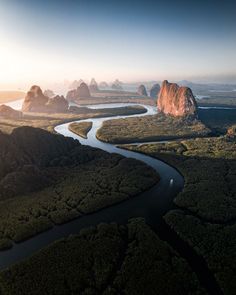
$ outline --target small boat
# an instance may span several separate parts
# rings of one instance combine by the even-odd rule
[[[170,186],[172,186],[174,181],[172,178],[170,181]]]

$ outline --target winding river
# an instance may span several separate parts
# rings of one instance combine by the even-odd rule
[[[69,123],[58,125],[55,129],[56,132],[65,136],[77,139],[83,144],[102,149],[110,153],[117,153],[126,157],[133,158],[144,162],[156,170],[161,177],[160,182],[148,190],[134,197],[122,202],[100,210],[91,214],[86,215],[62,225],[56,226],[49,230],[20,243],[15,243],[11,249],[0,252],[0,269],[3,269],[15,263],[28,257],[37,251],[54,241],[72,234],[77,234],[83,228],[96,225],[102,222],[110,222],[125,223],[129,219],[133,217],[144,217],[148,223],[155,226],[159,224],[163,215],[173,207],[173,199],[182,188],[184,184],[184,180],[180,173],[175,169],[167,164],[161,161],[142,154],[131,151],[121,149],[113,145],[99,141],[96,137],[96,133],[104,121],[112,119],[127,118],[125,117],[152,115],[156,113],[156,108],[147,105],[124,103],[120,104],[113,104],[86,106],[92,108],[117,107],[135,105],[140,105],[146,108],[147,112],[143,114],[127,116],[120,116],[82,120],[79,122],[88,121],[93,123],[92,128],[88,134],[88,138],[84,139],[68,130]]]

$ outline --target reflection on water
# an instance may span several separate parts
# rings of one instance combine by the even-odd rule
[[[131,106],[137,106],[137,104],[138,103],[105,103],[103,104],[86,105],[82,105],[91,109],[98,109],[111,108],[115,108]],[[144,105],[142,106],[146,108],[146,105]],[[142,105],[143,104],[138,104],[138,105]]]

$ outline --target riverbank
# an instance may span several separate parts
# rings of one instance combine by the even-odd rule
[[[78,135],[83,138],[87,139],[87,135],[90,130],[91,130],[92,126],[92,122],[84,122],[78,123],[80,122],[73,122],[75,123],[71,123],[68,128],[70,131]]]
[[[166,143],[145,144],[132,146],[133,145],[123,145],[122,148],[142,153],[163,160],[177,168],[184,175],[185,181],[185,185],[183,191],[177,195],[174,201],[178,210],[172,210],[167,213],[164,218],[167,224],[175,231],[179,238],[186,242],[201,257],[205,260],[210,270],[214,275],[224,294],[233,294],[236,287],[234,278],[235,274],[236,251],[235,247],[236,243],[235,239],[236,223],[235,225],[236,213],[235,207],[236,191],[236,143],[235,138],[225,136],[214,138],[202,138]]]
[[[116,154],[111,154],[101,150],[86,146],[81,146],[79,141],[53,134],[43,130],[30,127],[15,128],[11,135],[0,134],[1,145],[0,154],[1,167],[0,172],[0,250],[11,247],[13,242],[20,242],[48,229],[57,224],[61,224],[133,197],[155,185],[159,180],[158,174],[144,163],[133,159],[128,159]]]
[[[93,127],[89,133],[87,140],[81,138],[68,131],[68,123],[61,125],[56,128],[57,132],[75,139],[79,138],[82,144],[86,144],[100,148],[110,153],[120,154],[123,156],[130,157],[143,162],[155,169],[160,174],[161,178],[160,184],[149,190],[137,195],[137,190],[133,191],[136,197],[112,207],[104,209],[90,216],[82,216],[78,219],[67,224],[52,228],[48,233],[46,232],[39,235],[19,245],[15,245],[12,249],[7,251],[2,255],[0,254],[3,265],[7,264],[18,259],[25,257],[36,250],[40,249],[42,245],[46,246],[49,242],[64,236],[66,234],[73,233],[73,224],[77,224],[76,231],[84,227],[84,223],[87,219],[90,224],[97,223],[102,220],[106,222],[128,220],[130,216],[134,216],[134,211],[136,216],[148,217],[150,202],[152,202],[158,213],[156,216],[157,221],[166,212],[167,208],[170,208],[172,203],[172,199],[181,188],[183,184],[183,180],[177,171],[164,163],[139,154],[118,149],[113,146],[99,142],[96,138],[96,132],[100,125],[104,119],[88,119],[93,122]],[[174,185],[169,189],[169,177],[175,180]],[[150,114],[154,112],[154,108],[147,107],[147,114]],[[134,180],[136,184],[137,178],[137,169],[135,169]],[[29,246],[27,253],[19,249],[27,247]],[[134,166],[129,164],[129,169],[125,168],[126,173]],[[140,171],[142,175],[145,174],[143,167]],[[137,180],[143,189],[142,181]],[[165,198],[160,198],[164,192],[165,194]],[[143,113],[138,116],[144,115]]]
[[[81,120],[89,118],[110,117],[121,115],[142,114],[146,112],[145,108],[141,106],[129,106],[124,107],[116,108],[95,109],[91,109],[88,107],[76,107],[74,111],[72,112],[52,114],[44,113],[24,113],[22,118],[18,119],[14,119],[1,118],[0,127],[0,131],[7,133],[11,133],[15,128],[23,126],[29,126],[37,128],[41,128],[49,131],[54,133],[54,127],[61,124],[68,122]]]
[[[228,253],[226,248],[223,249],[224,253],[224,258],[220,257],[220,260],[214,260],[212,255],[209,260],[207,255],[203,254],[202,250],[196,249],[182,233],[178,236],[174,235],[175,231],[179,233],[179,229],[185,230],[181,228],[182,224],[187,224],[188,219],[181,220],[178,215],[180,211],[170,211],[173,207],[173,199],[181,189],[181,177],[177,171],[163,162],[147,156],[126,150],[122,150],[110,144],[102,142],[96,139],[96,132],[100,127],[104,120],[109,120],[109,118],[103,119],[96,118],[83,121],[91,121],[93,125],[86,138],[80,138],[81,144],[88,144],[94,147],[98,147],[110,153],[118,153],[127,157],[132,157],[142,161],[159,171],[161,176],[161,180],[159,184],[129,200],[101,210],[61,225],[39,235],[29,240],[14,246],[9,253],[7,250],[5,258],[0,256],[2,263],[8,263],[17,257],[27,258],[27,255],[35,253],[36,248],[39,249],[58,239],[66,236],[72,233],[79,233],[79,231],[89,225],[97,225],[101,220],[107,222],[116,222],[118,227],[123,224],[121,239],[125,244],[128,238],[130,243],[137,243],[137,240],[130,240],[130,232],[127,232],[127,222],[130,216],[144,217],[151,226],[156,230],[152,233],[146,225],[137,227],[140,247],[129,248],[129,253],[133,254],[133,259],[126,255],[128,248],[124,252],[120,244],[116,240],[115,244],[122,253],[118,254],[119,268],[123,277],[127,273],[124,266],[128,264],[128,268],[133,270],[133,276],[136,283],[140,269],[136,263],[141,260],[133,253],[150,253],[150,247],[152,247],[153,239],[159,241],[154,247],[157,251],[171,251],[168,245],[170,243],[177,254],[174,254],[175,259],[165,256],[162,252],[162,259],[158,268],[159,272],[165,264],[165,271],[157,275],[157,269],[149,264],[145,272],[150,281],[143,278],[142,284],[149,282],[150,288],[158,288],[158,290],[164,286],[163,290],[167,290],[167,294],[176,294],[178,289],[172,290],[168,289],[166,284],[167,276],[170,280],[168,286],[174,286],[176,278],[179,286],[181,280],[189,282],[188,286],[185,285],[186,289],[181,288],[181,294],[196,294],[218,294],[222,294],[221,288],[229,294],[232,294],[229,284],[222,276],[224,272],[214,272],[215,278],[208,269],[212,270],[212,265],[221,261],[227,261]],[[190,161],[189,171],[193,177],[196,177],[195,173],[198,166],[195,167],[192,157],[197,147],[201,147],[203,151],[208,139],[205,138],[195,140],[196,144],[191,140],[179,141],[176,143],[165,143],[167,147],[170,144],[170,149],[166,147],[166,157],[162,158],[165,162],[177,167],[185,176],[187,184],[194,185],[187,175],[187,174],[176,165],[175,161],[168,161],[171,157],[170,152],[179,153],[183,157],[188,157]],[[11,268],[10,271],[4,273],[5,277],[2,277],[4,281],[3,288],[18,288],[18,279],[22,274],[22,270],[26,270],[33,275],[30,281],[35,280],[36,285],[38,276],[34,276],[38,270],[36,266],[42,262],[49,248],[42,250],[42,251],[23,263]],[[99,227],[99,229],[93,237],[95,247],[98,247],[98,237],[101,236],[101,240],[102,246],[106,240],[109,245],[107,249],[111,253],[110,246],[112,247],[109,240],[110,234],[114,237],[114,224],[109,231],[110,225],[104,225],[104,227]],[[66,239],[61,242],[56,242],[53,251],[63,253],[63,249],[59,245],[66,245],[65,260],[61,262],[62,269],[66,260],[70,261],[70,256],[74,260],[76,256],[72,254],[71,249],[76,249]],[[109,291],[116,292],[120,288],[125,289],[123,285],[118,285],[109,277],[111,276],[116,280],[123,280],[112,275],[116,270],[115,268],[110,275],[109,271],[107,279],[108,285],[102,283],[102,290],[106,290],[107,285]],[[79,137],[68,130],[69,123],[55,127],[57,132],[75,139]],[[53,257],[53,253],[49,252],[47,261],[49,261],[49,270],[47,278],[54,274],[55,278],[59,278],[60,273],[51,272],[51,268],[58,264]],[[83,264],[86,257],[91,256],[88,251],[84,252],[84,249],[89,249],[90,245],[83,243],[84,247],[80,250],[85,254],[79,256]],[[217,141],[217,148],[212,150],[207,149],[210,155],[221,146],[220,138],[209,138],[209,142]],[[81,242],[81,237],[87,237],[84,239],[89,240],[85,233],[93,234],[88,230],[84,230],[74,239]],[[165,216],[166,220],[171,227],[164,230],[162,216]],[[103,263],[107,263],[104,246],[102,248],[99,257],[104,257]],[[216,185],[215,192],[224,187],[216,177]],[[214,166],[212,171],[208,175],[214,175],[214,171],[222,171],[223,167]],[[175,275],[175,279],[169,275],[169,271],[173,266],[176,271]],[[125,286],[131,286],[126,290],[134,290],[135,286],[127,280]],[[214,229],[213,233],[221,236],[220,240],[222,245],[224,235]],[[182,158],[178,161],[186,168],[186,161]],[[202,171],[207,169],[212,166],[207,161]],[[194,237],[200,232],[200,228],[193,227],[196,231],[193,236]],[[182,276],[178,277],[177,265],[179,265]],[[148,243],[149,251],[144,249],[145,240]],[[141,254],[147,264],[150,254],[145,258],[144,254]],[[103,266],[99,271],[99,279],[101,279],[101,274],[104,270]],[[213,235],[207,234],[208,240],[212,241]],[[185,190],[174,199],[177,200],[182,194],[186,194]],[[163,277],[163,286],[160,280],[156,280],[158,275],[158,278]],[[233,142],[225,140],[225,144],[233,144]],[[197,212],[200,213],[202,207],[198,207]],[[224,146],[223,150],[227,151],[230,149]],[[223,153],[218,155],[219,158],[224,157]],[[10,280],[14,280],[16,284],[12,285]],[[78,281],[78,288],[83,287]],[[200,239],[207,243],[205,237]],[[92,280],[89,276],[87,281],[91,282]],[[26,286],[23,290],[31,290]],[[193,203],[196,196],[192,196]],[[23,251],[23,249],[27,249],[27,254]],[[50,283],[46,288],[50,290]],[[150,262],[155,260],[154,255]],[[62,290],[67,290],[61,285]],[[90,249],[94,254],[94,248]],[[82,270],[86,271],[85,265]],[[227,271],[227,276],[231,276]],[[184,275],[188,273],[188,278]],[[147,113],[150,114],[151,108]],[[226,172],[227,176],[231,173]],[[69,269],[72,264],[66,268]],[[203,287],[206,287],[207,293]],[[108,230],[103,231],[106,227]],[[202,222],[206,222],[204,218]],[[144,244],[140,244],[142,240]],[[168,271],[166,270],[172,265]],[[151,156],[156,156],[152,153]],[[219,246],[215,245],[216,249]],[[232,244],[229,248],[232,249]],[[202,140],[204,142],[197,142]],[[209,201],[211,199],[209,194]],[[8,281],[5,279],[9,277]],[[209,207],[206,212],[209,211]]]
[[[141,142],[156,141],[171,140],[179,138],[203,137],[210,133],[210,130],[200,121],[196,119],[176,118],[164,115],[159,113],[151,116],[140,117],[120,119],[116,120],[105,121],[97,133],[97,138],[102,141],[111,143],[116,144],[124,143]]]

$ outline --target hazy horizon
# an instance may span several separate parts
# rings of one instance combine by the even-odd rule
[[[25,88],[32,84],[39,84],[45,87],[68,80],[73,81],[81,78],[88,81],[93,77],[98,81],[106,81],[111,82],[117,78],[125,82],[152,81],[160,81],[165,79],[176,81],[185,79],[195,82],[208,82],[236,84],[236,19],[234,13],[236,9],[236,2],[228,0],[223,2],[219,1],[203,0],[191,2],[185,1],[148,1],[144,3],[140,1],[120,1],[114,4],[109,1],[73,1],[51,0],[46,2],[25,0],[19,1],[1,0],[0,21],[0,65],[1,69],[0,88],[9,89]]]

